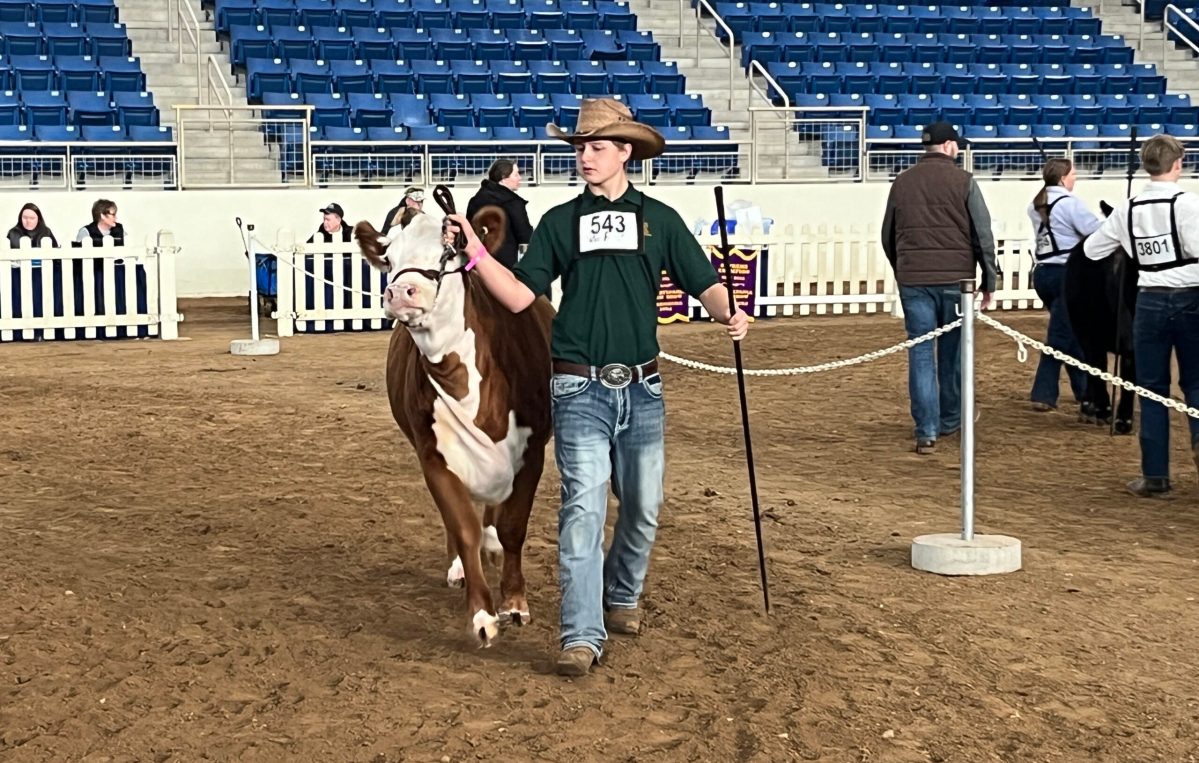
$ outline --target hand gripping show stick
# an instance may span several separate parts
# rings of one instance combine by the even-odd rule
[[[759,504],[754,463],[742,356],[740,342],[733,341],[747,462],[761,582],[765,610],[768,615],[770,608]],[[736,308],[730,260],[730,248],[728,243],[725,211],[722,186],[715,186],[715,196],[721,241],[721,249],[725,279],[728,295],[730,315],[736,312]]]

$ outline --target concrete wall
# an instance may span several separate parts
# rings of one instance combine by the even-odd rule
[[[266,246],[274,245],[279,229],[295,230],[297,240],[304,241],[320,224],[320,208],[332,201],[342,205],[351,224],[366,218],[379,227],[386,212],[401,199],[402,189],[367,190],[347,188],[319,190],[206,190],[171,192],[140,191],[68,192],[63,191],[7,192],[0,207],[0,220],[16,220],[19,207],[28,200],[37,203],[60,241],[70,240],[81,225],[90,221],[90,205],[100,197],[114,200],[131,242],[140,242],[161,228],[171,230],[182,249],[177,269],[179,297],[233,296],[245,291],[248,275],[234,217],[255,224],[257,235]],[[725,185],[726,206],[743,199],[762,208],[763,216],[774,218],[777,226],[857,226],[877,231],[890,187],[887,183],[833,183],[793,185]],[[1025,208],[1040,186],[1034,181],[983,181],[981,186],[996,223],[1010,227],[1011,235],[1029,236]],[[655,186],[647,188],[648,193],[673,205],[690,228],[698,217],[710,223],[716,216],[711,185],[692,187]],[[534,224],[545,210],[572,197],[579,189],[558,186],[521,189]],[[1075,191],[1098,212],[1098,200],[1105,199],[1113,205],[1125,197],[1126,180],[1115,178],[1101,181],[1080,181]],[[475,187],[453,188],[458,207],[464,208]],[[1182,187],[1199,192],[1199,182],[1185,181]],[[1134,192],[1147,180],[1142,172],[1134,182]]]

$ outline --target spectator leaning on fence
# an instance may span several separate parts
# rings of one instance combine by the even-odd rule
[[[1119,206],[1084,244],[1085,255],[1098,261],[1121,249],[1135,259],[1139,272],[1133,332],[1137,384],[1164,397],[1170,395],[1172,351],[1177,356],[1179,383],[1188,406],[1199,407],[1199,196],[1179,188],[1184,148],[1176,138],[1158,134],[1143,144],[1140,158],[1151,179],[1141,192]],[[1127,490],[1141,497],[1164,496],[1170,492],[1169,463],[1169,417],[1163,404],[1141,398],[1140,436],[1142,476],[1128,483]],[[1192,457],[1199,467],[1199,420],[1188,417]]]
[[[314,243],[319,235],[322,243],[332,243],[340,231],[340,241],[349,243],[352,239],[352,228],[344,220],[344,210],[338,203],[331,203],[319,210],[323,215],[322,224],[313,235],[308,238],[307,243]]]
[[[74,239],[73,246],[81,247],[83,242],[90,239],[96,247],[102,245],[105,238],[111,238],[114,246],[123,246],[125,237],[123,226],[117,220],[117,207],[114,201],[101,198],[92,205],[92,223],[81,228]]]
[[[956,166],[955,160],[965,143],[949,122],[935,122],[924,128],[921,141],[926,150],[915,165],[897,176],[889,194],[882,229],[882,247],[896,274],[908,337],[917,337],[956,320],[955,307],[960,304],[959,281],[975,279],[976,263],[982,264],[982,307],[989,307],[996,283],[996,261],[989,212],[973,175]],[[954,330],[936,339],[936,358],[931,341],[909,348],[909,390],[912,416],[915,422],[916,452],[923,455],[934,453],[937,437],[953,434],[960,428],[960,332]]]
[[[1049,314],[1046,344],[1077,359],[1083,358],[1081,348],[1070,325],[1063,292],[1067,259],[1072,248],[1098,228],[1103,223],[1079,198],[1073,195],[1076,173],[1071,161],[1062,157],[1047,160],[1043,168],[1044,186],[1028,206],[1027,213],[1033,227],[1035,244],[1033,285]],[[1032,409],[1039,411],[1048,411],[1057,408],[1062,362],[1046,354],[1041,354],[1030,395]],[[1087,380],[1086,373],[1072,366],[1066,366],[1067,375],[1076,402],[1081,402],[1086,392]]]
[[[48,239],[53,247],[58,248],[59,244],[51,231],[46,224],[39,208],[34,203],[26,203],[20,210],[17,223],[8,233],[8,240],[11,248],[17,249],[21,247],[22,239],[29,239],[31,246],[35,248],[42,246],[43,240]]]

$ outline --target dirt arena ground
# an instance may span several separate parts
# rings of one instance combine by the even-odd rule
[[[412,457],[388,413],[383,380],[386,333],[290,338],[278,357],[253,360],[228,355],[228,340],[247,335],[243,311],[206,302],[186,305],[185,342],[50,343],[0,347],[0,761],[817,761],[866,763],[1008,761],[1197,761],[1199,752],[1199,487],[1174,418],[1177,497],[1169,502],[1136,501],[1121,490],[1138,469],[1137,443],[1077,424],[1066,411],[1036,415],[1026,403],[1034,365],[1017,363],[1014,344],[980,325],[978,505],[980,531],[1012,533],[1025,543],[1024,571],[985,579],[944,579],[910,569],[910,538],[959,528],[957,439],[929,458],[912,453],[904,356],[817,376],[750,379],[749,392],[774,611],[763,616],[735,380],[668,366],[668,496],[646,596],[648,626],[637,640],[613,639],[604,667],[576,682],[548,674],[556,639],[556,472],[549,466],[531,524],[528,563],[534,624],[507,631],[491,650],[475,650],[467,638],[462,594],[446,589],[443,533]],[[896,319],[865,316],[758,322],[744,349],[748,367],[784,367],[859,354],[902,338]],[[729,345],[712,326],[664,327],[663,349],[689,357],[731,364]],[[1000,316],[1040,336],[1042,315]]]

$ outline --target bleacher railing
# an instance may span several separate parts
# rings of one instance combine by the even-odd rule
[[[1167,4],[1163,12],[1162,27],[1163,25],[1162,58],[1163,62],[1167,60],[1167,55],[1172,41],[1171,32],[1177,37],[1177,41],[1184,43],[1199,57],[1199,45],[1195,44],[1199,37],[1199,23],[1186,14],[1184,10],[1172,4]],[[1190,29],[1189,37],[1186,30],[1170,22],[1171,12],[1175,14],[1180,21],[1184,22]]]
[[[176,105],[176,132],[180,157],[179,183],[182,188],[257,187],[310,187],[309,169],[311,153],[310,134],[312,105],[254,105],[244,106],[227,104]],[[277,164],[277,181],[263,179],[259,170],[243,168],[239,160],[260,157],[239,157],[237,136],[248,134],[261,136],[270,156]],[[221,155],[219,160],[208,151],[197,153],[194,147],[201,145],[211,148],[212,138],[217,139]]]
[[[496,159],[505,158],[518,162],[526,185],[567,185],[580,183],[574,154],[560,140],[481,143],[477,141],[403,142],[380,144],[340,141],[312,141],[309,174],[313,184],[319,187],[394,186],[442,184],[453,186],[477,186]],[[654,159],[629,163],[629,174],[634,183],[655,185],[686,184],[697,182],[748,182],[747,169],[752,160],[748,145],[737,141],[705,141],[700,146],[688,141],[667,141],[666,153]]]
[[[1063,157],[1071,160],[1079,178],[1092,179],[1125,177],[1132,159],[1139,170],[1139,155],[1133,157],[1133,152],[1154,133],[1142,135],[1134,147],[1129,137],[1093,138],[1049,138],[1035,141],[1005,138],[980,138],[971,140],[969,146],[959,154],[958,161],[961,167],[981,178],[992,180],[1007,178],[1025,180],[1039,178],[1045,160],[1054,157]],[[925,150],[910,139],[889,139],[867,139],[865,180],[891,180],[916,162]],[[1192,159],[1189,154],[1184,161],[1184,177],[1193,177],[1199,174],[1199,157]],[[1199,140],[1180,138],[1187,147],[1199,147]]]
[[[14,187],[51,190],[79,190],[101,188],[135,188],[172,189],[178,186],[177,144],[173,142],[137,142],[123,141],[117,144],[58,142],[0,141],[0,187]],[[115,147],[120,147],[120,153],[112,152]]]
[[[771,106],[750,106],[748,110],[750,117],[750,142],[753,160],[750,171],[752,182],[760,183],[806,181],[857,181],[863,179],[863,161],[867,108]]]

